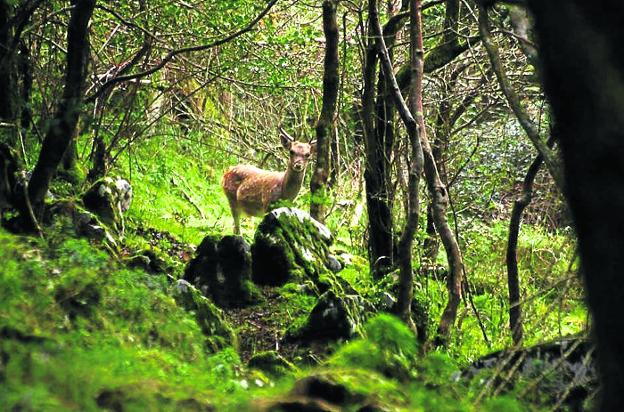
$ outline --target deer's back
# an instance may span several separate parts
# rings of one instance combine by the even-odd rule
[[[231,203],[235,204],[237,208],[249,215],[255,216],[264,214],[271,202],[278,200],[281,195],[282,184],[284,173],[264,170],[250,165],[238,165],[229,168],[224,174],[222,184],[223,188]]]

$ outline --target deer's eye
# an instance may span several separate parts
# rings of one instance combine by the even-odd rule
[[[305,156],[307,158],[309,158],[311,155],[311,153],[306,153]]]

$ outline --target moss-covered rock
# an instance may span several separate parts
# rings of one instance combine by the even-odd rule
[[[125,262],[131,267],[143,269],[145,271],[152,274],[159,274],[166,273],[172,269],[168,266],[164,258],[158,254],[153,250],[143,250],[125,259]]]
[[[303,378],[296,382],[291,393],[295,395],[308,397],[312,398],[321,399],[332,404],[344,406],[362,401],[363,397],[350,391],[346,386],[333,380],[329,374],[317,374]]]
[[[250,248],[246,241],[240,236],[226,236],[221,239],[213,236],[206,236],[197,249],[195,258],[189,262],[185,270],[184,279],[193,284],[220,306],[225,307],[240,307],[255,303],[261,298],[256,286],[251,282],[251,257]]]
[[[269,285],[282,285],[290,281],[296,281],[303,282],[310,279],[316,283],[322,274],[340,269],[340,264],[330,255],[330,247],[333,241],[332,233],[323,225],[311,217],[306,212],[296,209],[283,207],[274,210],[264,217],[256,232],[252,249],[252,278],[255,283]]]
[[[208,338],[209,346],[211,350],[215,352],[229,346],[237,347],[237,338],[235,333],[224,317],[222,311],[217,307],[198,290],[186,281],[182,279],[178,280],[174,288],[174,296],[177,302],[186,309],[193,312],[202,331]]]
[[[287,360],[277,352],[273,351],[265,351],[256,354],[249,359],[247,367],[260,370],[272,376],[281,376],[293,372],[297,370],[296,366]]]
[[[360,295],[345,281],[339,278],[330,276],[331,282],[329,289],[320,296],[316,304],[310,312],[304,324],[288,329],[287,340],[326,340],[347,339],[357,335],[361,327],[368,316],[374,309],[372,305]],[[323,281],[328,282],[328,277],[324,277]]]
[[[48,205],[44,218],[44,223],[51,225],[59,225],[65,229],[73,230],[78,236],[105,243],[110,247],[115,248],[118,246],[119,240],[116,233],[112,230],[101,220],[99,216],[81,206],[77,203],[70,200],[59,200]]]
[[[123,234],[125,229],[123,217],[123,213],[127,211],[131,205],[133,193],[132,188],[127,180],[120,178],[105,177],[95,182],[82,196],[82,200],[86,208],[98,215],[105,224]]]

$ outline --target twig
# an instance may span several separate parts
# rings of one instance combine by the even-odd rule
[[[203,221],[204,220],[207,219],[206,218],[203,212],[197,204],[188,193],[184,189],[184,188],[179,185],[175,177],[171,177],[171,182],[174,186],[178,188],[184,197],[196,210],[199,214]],[[180,176],[176,176],[181,180],[186,184],[185,180]]]

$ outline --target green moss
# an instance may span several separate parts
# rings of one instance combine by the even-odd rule
[[[83,239],[52,237],[45,241],[17,237],[0,230],[0,332],[0,381],[0,403],[9,410],[16,408],[26,410],[96,410],[99,402],[118,400],[126,410],[183,410],[193,404],[209,406],[217,402],[224,404],[246,399],[248,395],[238,384],[241,366],[237,354],[227,346],[227,339],[216,343],[213,335],[206,336],[202,330],[215,324],[197,320],[195,315],[178,306],[170,294],[166,278],[126,269]],[[202,307],[213,308],[202,300]],[[217,347],[224,350],[211,355]]]
[[[236,335],[225,319],[221,310],[208,299],[204,296],[196,288],[184,281],[179,281],[176,287],[175,295],[180,304],[192,313],[194,313],[196,321],[206,336],[209,348],[213,351],[217,351],[228,346],[238,347]]]

